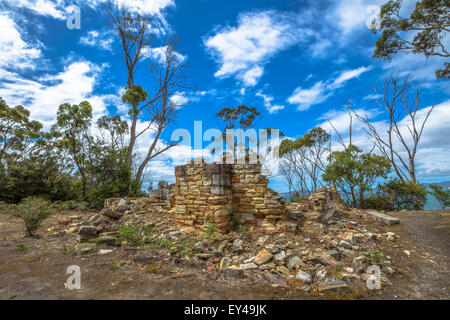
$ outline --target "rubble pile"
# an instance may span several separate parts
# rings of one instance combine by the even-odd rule
[[[258,173],[259,168],[242,165],[237,167],[204,163],[200,165],[191,163],[176,169],[177,181],[171,192],[154,194],[149,198],[121,199],[108,199],[103,210],[98,214],[72,224],[72,231],[78,233],[78,241],[83,242],[95,240],[97,244],[112,246],[128,245],[118,238],[120,226],[129,225],[151,226],[153,232],[146,236],[145,244],[152,248],[159,248],[178,261],[217,273],[218,279],[236,279],[251,278],[277,286],[290,285],[307,292],[348,292],[352,290],[360,291],[366,289],[367,269],[372,264],[380,265],[382,273],[382,283],[389,284],[388,277],[396,273],[393,257],[386,253],[385,245],[396,241],[395,233],[384,231],[385,224],[376,222],[364,211],[349,208],[334,189],[321,188],[300,203],[288,204],[276,193],[267,188],[267,179]],[[231,219],[235,213],[238,217],[237,223]]]

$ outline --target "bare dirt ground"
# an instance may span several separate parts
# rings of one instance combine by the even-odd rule
[[[81,253],[74,234],[54,232],[53,228],[58,225],[58,220],[75,212],[63,212],[50,217],[40,229],[38,238],[25,237],[21,221],[6,214],[0,214],[0,299],[210,299],[306,299],[327,297],[314,297],[304,292],[285,285],[276,279],[262,282],[260,278],[248,276],[244,279],[225,279],[216,272],[210,272],[205,266],[182,263],[162,251],[149,254],[146,250],[122,247],[114,248],[111,253],[99,254],[98,250],[89,251],[89,246]],[[400,218],[401,225],[386,227],[400,237],[392,245],[398,255],[402,254],[403,249],[410,251],[410,257],[405,252],[399,260],[398,274],[391,280],[392,284],[373,294],[354,297],[370,299],[449,299],[450,211],[424,211],[389,213]],[[69,265],[78,265],[81,269],[81,290],[68,290],[65,286],[67,279],[66,269]],[[76,212],[77,216],[92,214]]]

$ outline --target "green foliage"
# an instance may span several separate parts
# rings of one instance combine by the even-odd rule
[[[445,208],[450,206],[450,190],[448,189],[444,189],[443,187],[436,184],[431,184],[430,187],[432,190],[430,193],[436,198],[441,206],[442,210],[446,209]]]
[[[223,122],[224,126],[223,130],[230,129],[235,129],[239,128],[244,129],[250,128],[254,121],[260,114],[255,107],[248,107],[245,105],[241,105],[235,108],[224,108],[216,114],[216,118],[222,122]]]
[[[118,261],[114,260],[111,261],[111,266],[113,270],[115,270],[119,269],[121,265]]]
[[[216,233],[216,224],[214,223],[207,223],[206,225],[205,223],[204,229],[203,227],[205,234],[204,232],[204,237],[209,239],[213,238]]]
[[[27,247],[25,244],[19,244],[18,243],[17,248],[20,252],[24,254],[27,253],[28,248]]]
[[[126,242],[132,246],[139,246],[144,244],[148,242],[148,238],[154,231],[154,225],[143,225],[139,226],[138,224],[129,224],[120,227],[118,240]]]
[[[229,225],[231,230],[235,230],[238,227],[239,223],[239,215],[235,213],[233,213],[230,218],[230,220]]]
[[[13,207],[13,215],[22,219],[24,222],[27,234],[30,236],[34,236],[37,230],[45,219],[49,217],[52,213],[50,206],[50,202],[42,198],[38,197],[30,197],[25,199],[19,204]]]
[[[377,40],[374,55],[377,58],[383,58],[390,61],[393,55],[400,52],[405,53],[422,54],[427,57],[432,56],[450,57],[450,55],[445,47],[446,44],[444,40],[450,29],[450,6],[448,0],[420,0],[416,2],[415,9],[409,17],[401,17],[400,13],[403,2],[402,0],[389,0],[386,4],[382,6],[380,13],[380,24],[382,31],[381,37]],[[450,79],[450,64],[446,62],[443,69],[435,71],[437,78]],[[374,33],[378,32],[374,28]]]
[[[293,192],[290,196],[289,202],[291,203],[295,203],[300,202],[305,199],[306,199],[306,197],[298,192]]]
[[[380,250],[373,252],[367,254],[367,257],[365,263],[367,267],[368,267],[375,264],[380,264],[384,255],[384,250],[381,250],[380,248]]]
[[[192,244],[198,241],[192,238],[187,238],[185,239],[180,241],[170,240],[169,239],[165,240],[157,240],[148,245],[150,246],[149,247],[153,249],[158,249],[163,248],[173,253],[178,254],[185,256],[193,256],[197,252],[192,246]]]
[[[333,152],[328,159],[330,163],[326,168],[323,177],[324,181],[330,182],[334,186],[345,192],[350,200],[353,207],[360,207],[363,203],[364,199],[368,193],[372,193],[376,180],[382,178],[386,178],[390,171],[391,165],[387,158],[381,156],[368,153],[364,153],[357,147],[353,145],[349,145],[345,151]]]
[[[318,127],[311,130],[302,137],[294,141],[287,139],[283,140],[280,145],[279,153],[283,160],[280,170],[288,182],[289,186],[289,190],[298,195],[308,195],[312,193],[322,185],[320,178],[325,166],[322,160],[325,156],[329,149],[330,136],[323,128]]]
[[[410,181],[406,182],[399,179],[393,179],[384,184],[379,186],[380,197],[387,199],[392,205],[392,210],[422,210],[426,202],[426,196],[427,192],[425,187],[422,185],[414,183]]]
[[[39,138],[41,135],[40,131],[42,128],[42,124],[37,121],[30,121],[29,118],[30,112],[22,106],[17,106],[13,108],[9,107],[1,97],[0,100],[0,164],[5,157],[7,151],[15,152],[16,151],[23,151],[25,147],[25,141]]]
[[[131,88],[127,88],[125,93],[122,97],[122,102],[128,104],[132,106],[132,109],[129,110],[129,114],[132,115],[137,115],[139,112],[137,107],[139,103],[144,102],[147,98],[148,94],[147,93],[142,87],[138,85],[135,85]]]

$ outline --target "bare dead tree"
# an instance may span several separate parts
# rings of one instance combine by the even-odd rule
[[[136,181],[140,184],[143,172],[149,161],[178,144],[173,142],[163,146],[158,146],[158,141],[165,128],[174,121],[178,108],[183,105],[178,98],[180,90],[187,89],[183,81],[185,77],[182,69],[186,66],[175,49],[174,45],[167,41],[166,46],[161,49],[161,60],[153,65],[154,71],[154,79],[157,85],[157,90],[159,93],[159,98],[149,103],[145,110],[150,120],[148,126],[135,137],[137,137],[147,130],[152,130],[154,133],[153,141],[149,148],[145,157],[139,166],[136,175]]]
[[[110,18],[111,25],[116,32],[120,40],[121,46],[120,54],[127,69],[127,89],[133,90],[132,94],[140,98],[131,98],[126,101],[131,104],[130,112],[131,118],[130,135],[126,158],[127,165],[131,168],[136,168],[135,180],[140,185],[145,168],[149,161],[175,145],[171,143],[162,147],[158,143],[164,129],[174,120],[177,108],[181,106],[179,102],[182,99],[176,99],[179,90],[185,88],[182,83],[184,76],[181,72],[185,65],[177,52],[173,43],[167,40],[165,48],[160,46],[156,62],[151,65],[151,73],[155,86],[152,94],[147,96],[147,92],[135,84],[134,77],[138,64],[148,56],[151,44],[154,37],[151,31],[151,25],[154,21],[153,17],[132,13],[124,6],[109,3],[104,9]],[[153,131],[153,140],[142,162],[138,165],[133,165],[133,150],[138,138],[149,131]],[[147,126],[140,131],[136,128],[140,118],[147,120]]]
[[[434,108],[434,105],[427,111],[423,120],[417,119],[418,112],[420,108],[420,85],[412,82],[407,77],[400,82],[397,75],[392,74],[388,77],[386,77],[383,86],[384,94],[382,99],[376,103],[386,111],[389,118],[388,123],[388,127],[385,135],[378,129],[374,123],[370,122],[367,116],[362,116],[355,112],[356,117],[366,126],[366,132],[377,148],[390,162],[397,176],[403,181],[411,181],[416,183],[416,162],[415,162],[418,146],[426,123],[430,115]],[[406,130],[402,126],[402,122],[406,123]]]
[[[124,5],[114,4],[111,2],[104,6],[104,11],[108,14],[110,23],[112,28],[117,34],[120,42],[121,48],[119,53],[127,69],[127,88],[131,89],[135,87],[134,78],[138,64],[148,55],[148,50],[154,37],[151,31],[151,25],[153,21],[153,17],[146,15],[134,14],[127,9]],[[132,117],[130,129],[130,138],[126,158],[126,163],[131,169],[133,158],[133,151],[137,138],[141,133],[137,133],[137,124],[139,116],[143,110],[158,99],[160,94],[157,90],[149,99],[140,105],[140,101],[134,101],[131,107],[130,113]]]

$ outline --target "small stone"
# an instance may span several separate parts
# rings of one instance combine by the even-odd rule
[[[263,249],[258,253],[253,262],[258,265],[261,265],[266,263],[270,260],[272,259],[273,255],[265,249]]]
[[[257,242],[257,246],[263,246],[264,244],[267,240],[267,238],[265,237],[259,237]]]
[[[286,253],[285,251],[281,251],[281,252],[275,255],[274,258],[277,261],[283,261],[286,257]]]
[[[276,266],[276,271],[277,271],[283,274],[288,276],[292,274],[291,273],[286,267],[282,266],[278,266],[277,268]]]
[[[97,231],[96,227],[92,226],[81,226],[78,232],[81,235],[86,235],[95,236],[97,235]]]
[[[265,270],[269,270],[274,268],[275,266],[276,265],[272,262],[270,263],[261,265],[259,268],[259,269],[264,271]]]
[[[410,257],[410,252],[411,251],[407,250],[402,251],[409,257]]]
[[[97,244],[102,245],[107,245],[114,246],[116,244],[117,240],[117,238],[110,236],[103,236],[98,239]]]
[[[286,266],[288,269],[292,269],[295,268],[296,265],[303,266],[305,265],[303,261],[298,256],[294,255],[287,258],[286,262]]]
[[[320,280],[326,279],[325,278],[327,274],[327,271],[325,269],[321,269],[316,272],[316,277]]]
[[[244,270],[240,269],[236,267],[230,267],[226,269],[224,273],[225,277],[229,277],[238,279],[242,279],[245,278],[245,274]]]
[[[109,249],[101,249],[99,252],[100,256],[101,255],[107,254],[113,252],[113,250]]]
[[[306,283],[311,283],[311,278],[310,274],[304,271],[300,270],[299,270],[296,275],[296,279],[300,280]]]
[[[339,242],[339,246],[340,246],[346,249],[352,249],[352,247],[350,243],[346,241],[342,240]]]
[[[242,249],[242,244],[243,244],[242,240],[238,239],[235,239],[233,242],[233,250],[238,252],[242,251],[243,247]]]
[[[395,242],[396,241],[396,237],[392,235],[388,235],[387,238],[388,242],[389,241]]]
[[[340,259],[340,255],[339,251],[335,250],[333,250],[329,252],[329,255],[335,259],[337,261],[341,260]]]
[[[197,254],[196,256],[201,259],[206,260],[212,257],[212,254],[208,253],[199,253],[201,254]]]
[[[111,219],[117,220],[121,218],[123,214],[122,212],[116,212],[112,210],[109,208],[105,208],[99,213],[106,217],[110,218]]]
[[[219,271],[223,271],[227,269],[231,264],[232,261],[231,258],[228,257],[224,257],[220,262]]]
[[[253,263],[248,263],[242,264],[240,265],[240,269],[245,270],[255,269],[259,267],[254,263],[252,262]]]
[[[346,284],[342,281],[330,281],[328,282],[324,282],[319,284],[318,289],[319,292],[325,292],[346,293],[350,292],[350,290]]]

